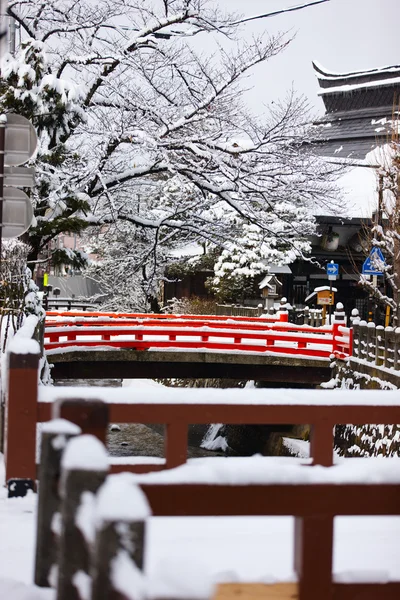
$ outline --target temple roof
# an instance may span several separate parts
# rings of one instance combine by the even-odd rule
[[[400,66],[391,66],[365,71],[360,71],[345,73],[333,73],[326,70],[314,61],[313,66],[317,76],[321,89],[319,93],[325,104],[326,112],[324,116],[314,123],[316,151],[322,155],[358,159],[364,159],[367,153],[379,145],[386,143],[390,138],[393,127],[400,113],[392,108],[400,98]]]

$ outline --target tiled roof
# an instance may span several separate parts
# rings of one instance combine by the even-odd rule
[[[398,113],[394,113],[393,109],[394,101],[400,97],[400,66],[388,67],[367,71],[342,74],[329,73],[313,62],[322,91],[322,95],[327,111],[323,117],[314,123],[315,136],[313,140],[314,150],[321,155],[345,158],[362,159],[374,148],[387,142],[392,133],[393,119],[397,119]]]

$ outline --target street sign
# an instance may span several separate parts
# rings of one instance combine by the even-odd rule
[[[7,120],[5,130],[5,148],[4,165],[13,167],[21,165],[31,158],[35,151],[37,146],[37,137],[35,129],[28,119],[20,115],[9,113],[5,116]]]
[[[17,237],[23,234],[30,227],[33,217],[33,209],[29,197],[20,189],[12,187],[13,188],[4,188],[3,195],[3,210],[2,237],[7,238]]]
[[[379,247],[374,247],[371,251],[370,255],[367,258],[363,263],[362,272],[363,275],[370,275],[374,276],[383,275],[383,269],[386,265],[385,259]]]
[[[35,170],[34,168],[20,167],[4,167],[4,186],[24,187],[28,187],[30,188],[34,186]]]
[[[327,263],[326,267],[327,275],[330,276],[338,276],[339,274],[339,264],[331,262],[329,263]]]

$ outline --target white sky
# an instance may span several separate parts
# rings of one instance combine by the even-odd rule
[[[324,112],[323,104],[317,95],[319,88],[311,63],[314,58],[327,69],[336,72],[369,69],[383,66],[400,64],[400,54],[398,50],[398,34],[400,19],[400,0],[331,0],[329,2],[299,11],[249,23],[245,25],[246,37],[251,37],[251,32],[258,34],[265,30],[272,34],[288,30],[296,34],[296,38],[282,54],[272,59],[267,63],[256,68],[250,82],[253,88],[248,94],[248,101],[252,108],[258,111],[262,110],[262,105],[285,96],[285,92],[293,86],[296,91],[305,95],[320,114]],[[249,16],[300,4],[304,0],[218,0],[220,7]]]

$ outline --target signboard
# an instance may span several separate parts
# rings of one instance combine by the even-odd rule
[[[9,113],[5,115],[7,119],[5,130],[5,151],[4,164],[7,166],[19,166],[31,158],[35,151],[37,146],[37,137],[35,129],[28,119],[20,115]]]
[[[334,303],[334,292],[331,292],[328,290],[317,291],[317,304],[320,305],[333,305]]]
[[[4,188],[3,197],[3,214],[2,237],[7,238],[17,237],[23,234],[30,227],[33,217],[33,209],[29,198],[23,191],[17,188]]]
[[[368,258],[364,261],[362,269],[362,275],[383,275],[382,268],[386,266],[386,262],[381,250],[377,247],[374,247],[371,252]]]

